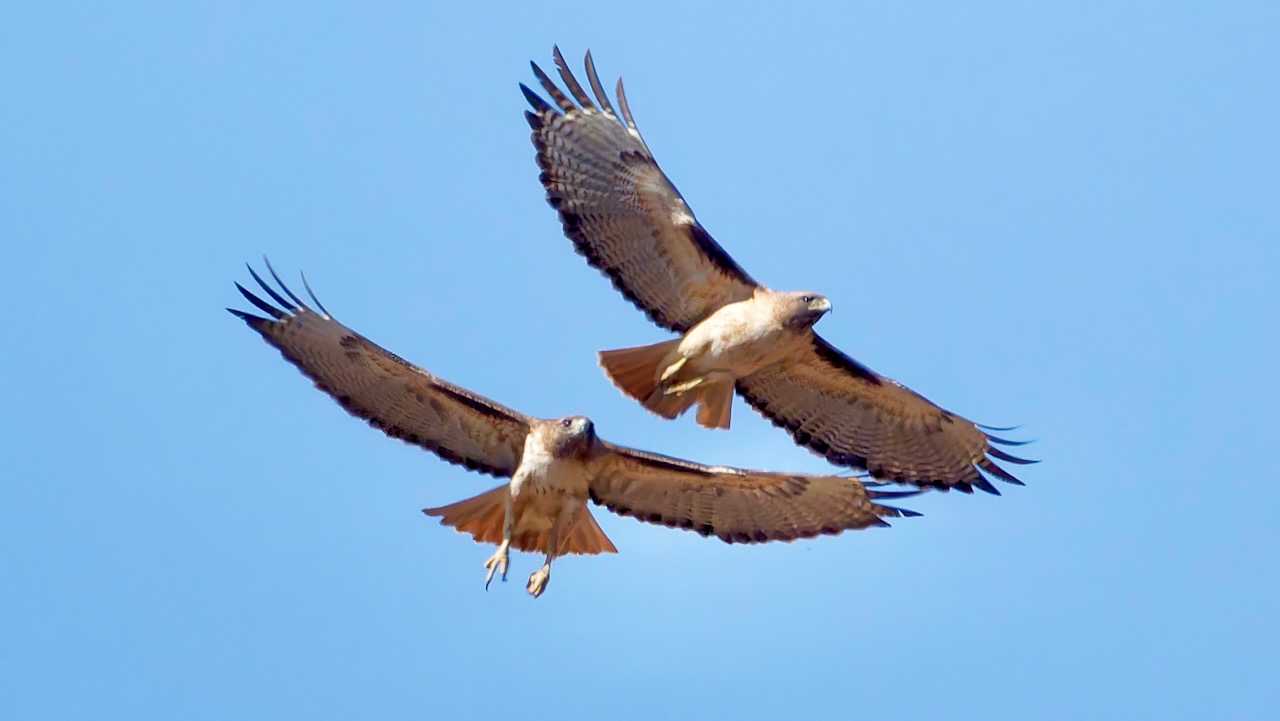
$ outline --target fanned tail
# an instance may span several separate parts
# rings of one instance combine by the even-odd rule
[[[561,542],[561,553],[566,554],[594,555],[602,553],[617,553],[617,549],[597,523],[589,508],[584,505],[575,512],[576,518],[565,538]]]
[[[502,485],[479,495],[443,507],[424,509],[426,516],[440,517],[442,525],[453,527],[460,532],[468,534],[477,542],[498,545],[502,542],[506,498],[510,487]],[[579,554],[586,555],[617,552],[616,548],[597,523],[586,506],[578,506],[574,512],[575,518],[568,526],[559,545],[559,555]],[[518,527],[512,538],[511,547],[520,551],[546,553],[549,537],[549,529],[521,530]],[[520,510],[518,501],[515,510],[518,515]]]
[[[666,392],[667,387],[677,384],[679,361],[676,351],[681,339],[676,339],[645,346],[603,351],[599,352],[599,362],[611,382],[626,395],[640,402],[647,410],[669,420],[678,417],[697,404],[702,403],[697,415],[698,424],[708,428],[729,428],[734,385],[726,382],[693,387],[681,393]],[[663,373],[673,376],[664,379]]]
[[[479,495],[445,506],[423,510],[424,514],[434,517],[440,517],[442,525],[453,527],[460,532],[470,534],[476,542],[498,545],[502,541],[505,516],[505,502],[510,487],[504,484]]]
[[[647,401],[656,394],[661,395],[659,391],[660,374],[670,362],[669,358],[680,342],[679,338],[650,345],[603,351],[599,352],[599,363],[612,383],[626,395],[649,406]],[[665,417],[673,418],[676,416],[659,413]]]

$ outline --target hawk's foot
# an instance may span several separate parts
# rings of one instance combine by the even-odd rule
[[[488,571],[485,583],[485,589],[487,590],[496,572],[500,570],[502,582],[506,582],[509,560],[509,547],[508,543],[504,542],[499,545],[498,551],[489,559],[485,563],[485,567]]]
[[[544,591],[549,580],[550,572],[549,564],[542,567],[531,575],[527,587],[527,591],[535,598],[539,597]]]

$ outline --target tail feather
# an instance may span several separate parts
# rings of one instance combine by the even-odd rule
[[[660,389],[655,391],[649,396],[641,401],[643,406],[650,411],[668,420],[676,418],[698,403],[702,393],[696,390],[680,394],[666,394]]]
[[[669,364],[668,359],[681,341],[677,338],[672,340],[650,345],[599,352],[599,363],[612,383],[625,394],[649,407],[647,401],[658,393],[660,397],[659,386],[660,373]],[[664,412],[660,414],[673,419],[675,415],[667,416]]]
[[[576,512],[577,517],[566,537],[562,541],[560,545],[562,554],[570,554],[593,555],[603,553],[617,553],[617,549],[598,524],[588,507],[582,506]]]
[[[505,502],[510,487],[504,484],[479,495],[445,506],[422,510],[427,516],[440,517],[440,524],[453,527],[460,532],[470,534],[477,543],[501,544],[505,514]]]
[[[697,400],[700,404],[696,417],[698,424],[706,428],[715,429],[730,429],[732,403],[735,387],[732,382],[723,381],[708,385],[699,391]]]
[[[705,403],[698,415],[699,424],[714,428],[728,428],[733,388],[732,384],[696,388],[680,394],[664,393],[662,374],[678,359],[675,354],[680,338],[651,345],[599,352],[600,364],[611,381],[626,395],[638,401],[648,410],[668,420],[678,417],[700,402]],[[678,372],[666,381],[671,384],[684,379]]]
[[[460,532],[471,535],[476,542],[497,545],[502,541],[505,516],[505,504],[509,486],[503,485],[484,493],[443,507],[424,509],[426,516],[440,517],[442,525],[453,527]],[[576,517],[569,523],[567,532],[560,543],[559,555],[577,554],[590,555],[602,553],[617,553],[616,549],[585,506],[579,506],[574,512]],[[511,547],[520,551],[545,553],[548,545],[549,529],[518,529],[512,536]]]

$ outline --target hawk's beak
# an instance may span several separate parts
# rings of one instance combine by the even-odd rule
[[[827,298],[817,299],[811,303],[807,312],[807,322],[811,324],[815,323],[832,310],[832,304]]]

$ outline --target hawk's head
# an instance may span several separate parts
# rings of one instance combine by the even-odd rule
[[[800,291],[780,294],[778,307],[783,324],[800,328],[807,328],[812,326],[824,315],[832,310],[832,304],[826,297],[809,291]]]
[[[593,421],[584,416],[570,416],[551,422],[548,428],[549,438],[557,456],[562,457],[586,453],[590,449],[595,437]]]

